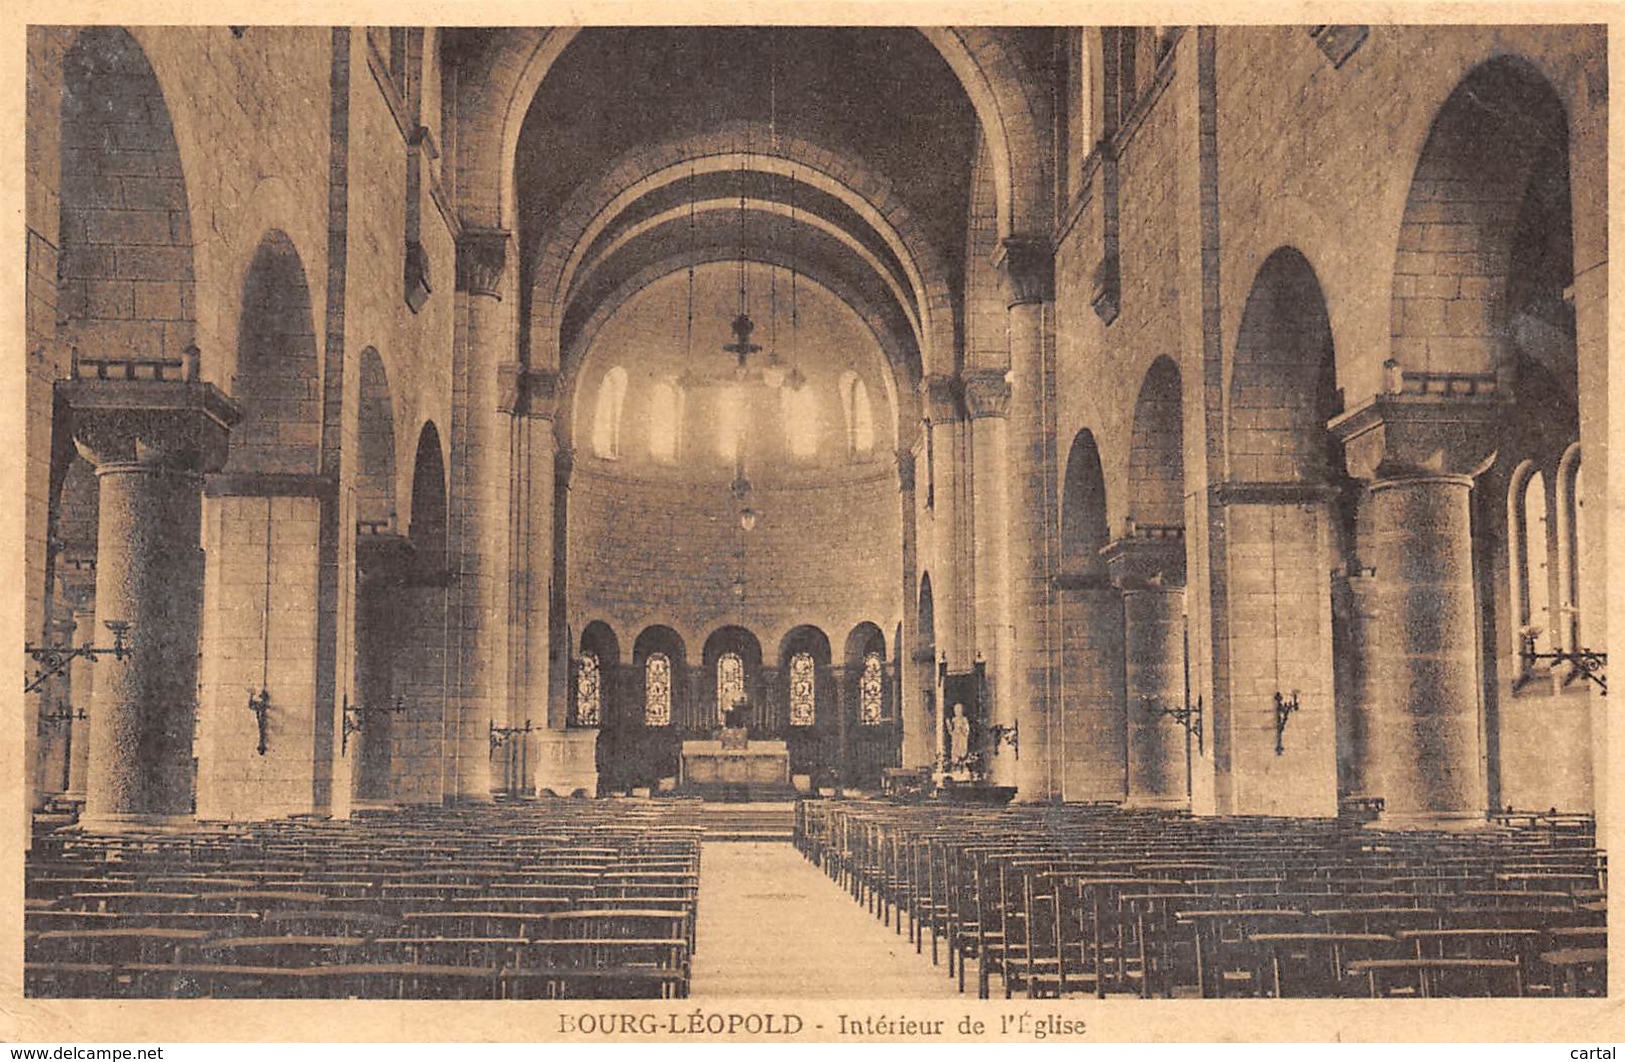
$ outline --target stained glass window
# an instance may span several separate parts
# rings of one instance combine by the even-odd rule
[[[865,658],[859,682],[860,722],[865,725],[876,725],[882,721],[883,670],[881,656],[876,653],[868,653]]]
[[[645,725],[652,727],[669,727],[671,720],[671,666],[669,658],[665,654],[655,653],[649,657],[645,665],[646,683]]]
[[[810,654],[803,652],[791,657],[789,672],[789,725],[803,727],[812,726],[815,721],[815,663]]]
[[[717,661],[717,715],[719,723],[725,721],[727,713],[737,702],[745,699],[745,680],[743,662],[738,654],[730,652],[722,655]]]
[[[576,710],[576,725],[586,727],[597,727],[600,723],[601,701],[601,678],[599,661],[595,653],[589,651],[583,653],[578,662]]]

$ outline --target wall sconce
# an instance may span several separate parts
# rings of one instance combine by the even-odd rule
[[[268,690],[262,688],[257,695],[251,692],[248,699],[248,709],[255,714],[258,732],[258,739],[257,752],[261,757],[267,753],[267,715],[270,705]]]
[[[343,695],[342,714],[341,756],[347,755],[348,736],[352,733],[358,733],[364,730],[366,717],[370,715],[390,715],[403,713],[406,707],[401,696],[397,695],[391,705],[383,708],[359,705],[350,705],[347,692]]]
[[[1154,695],[1142,695],[1140,700],[1147,713],[1154,715],[1159,713],[1170,717],[1185,729],[1188,735],[1192,735],[1196,738],[1199,756],[1204,752],[1203,723],[1204,706],[1202,696],[1199,695],[1194,706],[1187,701],[1184,705],[1173,707],[1159,704],[1160,698]]]
[[[1537,662],[1546,661],[1568,663],[1572,669],[1564,681],[1565,685],[1577,677],[1596,683],[1600,688],[1602,697],[1607,695],[1606,670],[1607,652],[1595,652],[1586,647],[1575,650],[1544,652],[1535,651],[1536,634],[1527,631],[1522,638],[1524,648],[1520,654],[1527,669],[1532,669]]]
[[[26,652],[41,666],[32,679],[25,680],[25,694],[36,692],[51,678],[65,672],[74,659],[83,658],[95,663],[103,655],[109,655],[122,662],[133,656],[133,648],[125,639],[132,624],[128,621],[110,620],[102,623],[114,636],[114,644],[110,647],[98,647],[88,643],[79,647],[63,646],[25,646]]]
[[[83,721],[89,718],[83,707],[76,711],[66,704],[59,702],[53,710],[40,714],[40,721],[47,725],[54,725],[78,721]]]
[[[1298,692],[1294,690],[1284,696],[1279,690],[1274,694],[1276,742],[1275,752],[1278,756],[1284,753],[1283,737],[1286,724],[1291,715],[1299,710],[1300,706]]]
[[[513,735],[526,734],[533,732],[531,721],[527,719],[523,727],[497,727],[493,721],[489,721],[489,732],[490,748],[492,752],[504,746]]]

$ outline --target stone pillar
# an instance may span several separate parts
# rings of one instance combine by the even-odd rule
[[[971,449],[972,538],[974,553],[975,650],[990,666],[989,688],[992,704],[983,706],[983,726],[1015,726],[1018,720],[1011,581],[1008,425],[1011,388],[1004,369],[967,370],[964,379],[966,405],[970,419]],[[1018,786],[1015,753],[1006,745],[988,759],[989,778],[995,785]]]
[[[1365,663],[1375,678],[1366,716],[1368,759],[1366,786],[1386,804],[1380,822],[1390,826],[1428,828],[1468,827],[1485,823],[1488,796],[1482,768],[1481,681],[1478,663],[1479,615],[1473,576],[1470,495],[1474,480],[1495,458],[1494,440],[1503,409],[1493,373],[1470,377],[1404,373],[1393,388],[1333,420],[1328,426],[1344,443],[1349,472],[1369,485],[1370,548],[1362,553],[1374,569],[1375,643],[1382,655]]]
[[[1052,388],[1045,333],[1053,297],[1053,253],[1046,238],[1012,237],[1002,244],[997,262],[1007,297],[1010,386],[1008,442],[1009,522],[1010,667],[1004,681],[1005,699],[1019,725],[1019,754],[1015,758],[1018,800],[1051,800],[1059,795],[1059,773],[1050,744],[1059,720],[1051,715],[1057,678],[1052,609],[1053,548],[1058,539]]]
[[[1184,590],[1185,558],[1183,537],[1132,532],[1102,551],[1122,598],[1127,724],[1127,805],[1142,807],[1187,807],[1188,736],[1183,727],[1161,710],[1183,707],[1185,700]]]
[[[223,466],[229,430],[240,414],[221,392],[188,372],[185,382],[148,379],[71,379],[57,385],[73,412],[76,446],[97,471],[99,500],[96,612],[99,645],[111,641],[107,623],[128,623],[131,656],[122,663],[108,656],[99,660],[91,707],[91,750],[83,824],[96,829],[159,824],[189,818],[194,801],[193,750],[203,566],[200,541],[202,476]]]
[[[393,802],[392,761],[394,715],[390,710],[396,702],[395,659],[401,642],[397,621],[407,603],[402,590],[415,562],[415,551],[408,537],[391,532],[358,533],[356,544],[358,574],[355,643],[356,688],[351,697],[347,751],[353,762],[353,806],[382,805]]]
[[[452,455],[452,569],[454,573],[454,707],[455,735],[449,799],[489,802],[493,791],[489,724],[507,719],[509,569],[507,496],[511,417],[502,413],[499,366],[512,360],[512,311],[505,311],[502,302],[511,233],[501,230],[467,228],[457,245],[458,290],[465,295],[466,327],[460,370],[461,395],[454,395]]]
[[[87,658],[76,658],[70,666],[68,705],[74,717],[68,723],[69,756],[66,799],[82,802],[85,798],[90,745],[90,707],[94,690],[95,664]],[[95,621],[95,561],[91,559],[66,560],[59,557],[57,579],[72,610],[73,623],[70,645],[98,644]]]

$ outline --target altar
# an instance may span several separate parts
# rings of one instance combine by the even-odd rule
[[[791,783],[788,744],[781,740],[730,740],[684,740],[681,749],[679,771],[679,790],[705,795],[710,790],[720,795],[729,788],[783,789]]]

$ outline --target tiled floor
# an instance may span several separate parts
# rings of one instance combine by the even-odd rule
[[[940,998],[957,996],[955,982],[948,977],[946,965],[933,967],[928,954],[918,956],[908,938],[874,918],[792,846],[784,843],[707,843],[702,850],[697,935],[690,994],[697,999],[725,997],[778,998]]]

